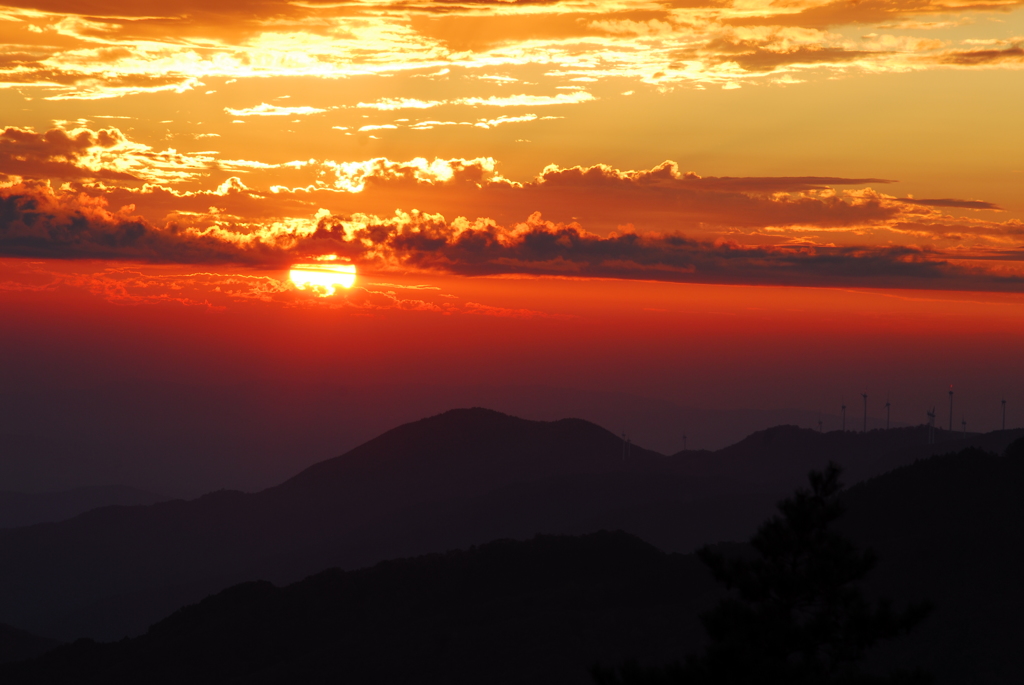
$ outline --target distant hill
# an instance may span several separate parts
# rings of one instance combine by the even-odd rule
[[[54,648],[60,644],[58,641],[36,635],[4,624],[0,624],[0,664],[16,662],[36,657]]]
[[[95,508],[116,505],[146,505],[158,502],[168,498],[152,492],[121,485],[82,487],[63,491],[30,493],[0,491],[0,528],[28,526],[38,523],[53,522],[68,519]]]
[[[668,457],[634,445],[625,449],[620,438],[591,423],[572,419],[550,422],[527,421],[484,409],[454,410],[399,427],[339,457],[316,464],[283,484],[255,494],[221,491],[190,501],[171,501],[143,507],[107,507],[62,522],[0,531],[0,620],[67,640],[83,636],[111,639],[141,632],[163,615],[233,583],[261,578],[285,584],[332,566],[354,569],[383,560],[465,547],[503,537],[527,539],[538,533],[578,534],[603,529],[624,529],[668,551],[688,551],[705,542],[745,539],[780,497],[805,480],[807,470],[837,459],[860,477],[878,474],[930,453],[923,429],[824,434],[788,426],[764,431],[720,452],[687,452]],[[1005,444],[1015,433],[968,436],[966,443]]]
[[[173,613],[139,638],[101,645],[87,640],[64,646],[38,659],[0,669],[0,680],[11,683],[310,683],[346,681],[364,683],[588,683],[592,663],[617,664],[632,656],[647,664],[664,664],[701,649],[705,639],[697,617],[725,594],[694,555],[667,554],[628,534],[603,532],[577,537],[541,536],[525,542],[502,540],[461,551],[386,562],[358,571],[329,570],[281,589],[263,581],[240,584]],[[925,459],[848,489],[842,496],[849,510],[839,526],[851,538],[876,550],[881,561],[868,578],[869,593],[902,601],[930,599],[937,608],[915,632],[872,651],[869,663],[874,670],[921,667],[933,674],[936,685],[1016,683],[1024,672],[1021,619],[1024,614],[1024,557],[1016,547],[1024,532],[1024,442],[1018,440],[1003,457],[975,449]]]
[[[782,425],[753,433],[737,443],[712,453],[714,458],[702,458],[707,453],[680,452],[673,456],[677,459],[690,459],[692,472],[735,479],[760,480],[766,478],[790,482],[796,473],[802,478],[810,468],[819,468],[824,455],[842,465],[848,482],[855,483],[933,455],[955,452],[971,447],[1001,454],[1010,443],[1024,435],[1024,429],[997,431],[984,434],[952,432],[936,428],[934,443],[928,443],[928,427],[922,426],[894,428],[886,430],[820,432],[787,425]]]

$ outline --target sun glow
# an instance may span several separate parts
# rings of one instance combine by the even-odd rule
[[[349,289],[355,284],[356,276],[355,265],[347,264],[316,263],[318,264],[295,264],[290,271],[290,279],[298,289],[303,290],[310,289],[322,297],[327,297],[335,294],[338,287]]]

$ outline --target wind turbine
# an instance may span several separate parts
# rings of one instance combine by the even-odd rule
[[[965,417],[962,417],[962,438],[964,438],[965,440],[966,434],[966,422]]]
[[[928,444],[934,444],[934,429],[936,414],[934,406],[930,411],[927,412],[928,422]]]
[[[884,406],[886,410],[886,430],[889,430],[890,424],[890,408],[891,406],[887,395],[887,400]]]
[[[863,401],[864,405],[863,426],[863,432],[867,433],[866,432],[867,426],[867,397],[868,397],[866,393],[862,393]]]
[[[949,393],[950,408],[949,411],[949,429],[952,433],[953,409],[953,387],[951,383]]]

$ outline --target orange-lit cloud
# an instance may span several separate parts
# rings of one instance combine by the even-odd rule
[[[470,275],[514,274],[713,283],[787,283],[807,285],[995,290],[1024,291],[1024,273],[1016,265],[1024,256],[1018,249],[967,254],[912,246],[833,246],[808,244],[745,245],[729,240],[699,241],[678,233],[620,231],[604,237],[589,232],[579,225],[549,222],[536,213],[523,222],[505,228],[487,219],[447,221],[442,215],[400,212],[389,218],[361,215],[338,218],[322,210],[314,221],[277,221],[257,225],[227,222],[200,228],[173,222],[159,227],[125,211],[110,211],[102,200],[81,194],[55,193],[45,185],[21,185],[0,189],[0,254],[40,258],[97,259],[179,264],[228,263],[281,267],[318,255],[335,254],[371,271],[413,271]],[[1024,225],[1007,225],[1006,232],[1024,236]],[[914,231],[912,224],[895,223],[889,230]],[[978,260],[997,260],[997,267],[979,266]]]
[[[649,169],[623,170],[607,165],[563,167],[551,164],[530,181],[516,182],[501,175],[498,161],[490,157],[395,161],[384,157],[350,162],[312,159],[271,164],[254,160],[220,158],[217,152],[182,154],[172,149],[163,151],[132,141],[117,129],[55,128],[43,133],[9,127],[0,134],[0,170],[7,172],[6,198],[19,197],[19,208],[38,194],[38,206],[53,206],[53,222],[80,205],[98,226],[143,220],[149,227],[173,225],[209,242],[218,231],[225,242],[240,244],[268,243],[268,236],[298,231],[320,207],[332,213],[386,216],[403,207],[449,216],[489,217],[497,224],[512,225],[536,210],[561,222],[578,220],[600,236],[625,226],[639,227],[639,232],[684,233],[697,240],[725,238],[738,244],[758,245],[789,244],[854,247],[881,241],[912,247],[938,242],[940,247],[1010,249],[1020,244],[1020,221],[961,214],[1001,210],[995,202],[967,197],[902,198],[881,191],[896,182],[878,177],[850,178],[814,176],[756,177],[703,177],[668,161]],[[180,259],[156,252],[144,259],[160,261]],[[63,191],[52,191],[46,183],[67,184]],[[288,185],[271,184],[286,177],[294,182]],[[211,184],[214,175],[225,180]]]
[[[286,107],[271,105],[266,103],[262,103],[254,107],[239,109],[225,108],[225,111],[233,116],[239,117],[260,116],[258,117],[275,116],[289,116],[304,115],[322,113],[328,110],[307,106],[291,107]]]
[[[35,178],[76,179],[89,178],[134,181],[138,178],[128,172],[96,166],[96,150],[118,150],[125,139],[116,129],[98,131],[80,130],[69,132],[56,127],[40,135],[32,131],[8,127],[0,133],[0,180],[14,175]]]
[[[150,181],[168,184],[192,179],[209,167],[215,159],[208,154],[183,154],[173,149],[156,150],[151,147],[131,140],[116,128],[103,129],[94,131],[83,127],[68,129],[56,127],[40,134],[30,129],[7,127],[0,134],[0,181],[12,177],[58,179],[95,179],[110,182],[135,182]]]
[[[882,227],[900,234],[899,223],[934,224],[933,238],[948,235],[953,223],[958,233],[994,240],[1015,234],[1014,224],[984,218],[943,215],[950,210],[999,211],[1001,206],[985,199],[962,197],[901,198],[881,191],[897,182],[877,177],[791,176],[767,177],[705,177],[667,161],[650,169],[622,170],[606,164],[566,167],[550,164],[528,182],[511,181],[500,173],[500,162],[492,157],[394,160],[382,157],[359,161],[312,159],[273,163],[224,157],[214,151],[184,154],[173,149],[159,150],[132,140],[117,129],[55,128],[41,134],[31,130],[9,127],[0,134],[0,170],[13,185],[21,178],[71,184],[66,190],[106,199],[110,206],[125,207],[154,223],[172,219],[194,226],[205,215],[208,225],[227,220],[253,224],[272,218],[303,222],[321,206],[337,212],[386,215],[398,208],[415,208],[448,216],[488,216],[505,225],[518,221],[528,212],[539,211],[558,220],[580,219],[599,235],[627,224],[658,231],[684,231],[704,237],[723,235],[743,243],[745,235],[830,233],[829,242],[864,242],[858,237]],[[476,126],[497,126],[515,119],[500,118],[477,122]],[[391,125],[367,125],[364,130],[387,130]]]
[[[432,1],[290,2],[279,0],[257,2],[175,3],[164,8],[122,1],[10,0],[0,10],[7,49],[0,51],[0,83],[40,90],[51,99],[95,99],[156,92],[188,93],[204,87],[204,79],[240,79],[282,76],[341,79],[370,74],[398,74],[418,70],[547,68],[549,83],[621,77],[652,85],[753,83],[773,74],[797,79],[809,69],[863,73],[956,67],[1020,68],[1020,46],[974,51],[952,51],[946,42],[907,33],[952,26],[964,17],[1012,11],[1021,0],[867,2],[804,0],[782,4],[761,0],[741,2],[651,0],[636,2],[436,2]],[[533,106],[585,102],[595,97],[587,92],[498,95],[475,89],[444,100],[462,106]],[[378,106],[432,106],[420,98],[388,97]],[[845,27],[875,25],[887,33],[863,35],[863,30],[839,32]]]

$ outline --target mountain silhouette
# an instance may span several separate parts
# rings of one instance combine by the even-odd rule
[[[696,616],[718,593],[709,574],[693,556],[668,555],[628,534],[602,532],[580,537],[537,537],[527,542],[498,541],[468,550],[386,562],[358,571],[329,570],[281,589],[263,581],[240,584],[174,613],[137,639],[102,644],[79,640],[35,661],[0,669],[4,683],[222,683],[349,682],[370,683],[589,683],[588,666],[602,659],[640,655],[650,659],[682,654],[683,647],[701,639]]]
[[[0,528],[25,526],[40,523],[65,520],[90,510],[106,506],[125,505],[146,505],[169,499],[156,493],[121,485],[81,487],[63,491],[35,492],[30,493],[20,492],[0,491]]]
[[[668,554],[624,532],[602,532],[581,536],[539,536],[525,542],[502,540],[464,550],[385,562],[355,571],[328,570],[282,588],[263,581],[237,585],[173,613],[140,637],[111,643],[76,642],[24,663],[0,668],[0,678],[11,683],[311,682],[587,683],[593,663],[617,664],[631,657],[648,664],[664,664],[700,650],[705,642],[697,617],[725,594],[694,554]],[[1001,456],[971,448],[922,460],[851,487],[841,497],[848,510],[838,528],[859,545],[874,548],[880,561],[865,585],[869,596],[932,601],[936,610],[914,632],[877,648],[867,666],[873,671],[919,667],[933,674],[938,685],[968,682],[986,685],[1015,682],[1024,670],[1020,622],[1024,609],[1024,559],[1016,546],[1024,531],[1024,440],[1018,440]],[[744,554],[744,544],[719,545],[730,554]]]
[[[361,568],[383,560],[467,547],[502,537],[527,539],[537,534],[581,534],[603,529],[624,529],[666,550],[685,552],[707,542],[745,539],[778,499],[802,482],[810,468],[820,468],[839,451],[851,473],[878,474],[928,453],[924,429],[822,434],[787,426],[760,432],[737,445],[718,452],[684,452],[670,457],[623,443],[621,438],[591,423],[572,419],[550,422],[527,421],[484,409],[456,410],[399,427],[341,456],[310,467],[281,485],[253,494],[220,490],[191,501],[170,501],[147,506],[101,508],[66,521],[0,531],[0,621],[70,641],[83,636],[110,640],[141,633],[152,623],[182,605],[239,582],[262,578],[278,583],[290,583],[328,567]],[[974,437],[980,442],[1009,442],[1014,432]]]

